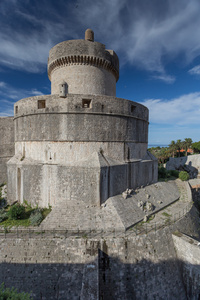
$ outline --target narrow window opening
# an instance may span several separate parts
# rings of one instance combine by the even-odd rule
[[[38,100],[38,109],[46,108],[46,100]]]
[[[136,108],[136,106],[135,105],[131,105],[131,112],[133,113]]]
[[[91,99],[82,99],[82,108],[91,108]]]
[[[18,111],[18,106],[15,106],[15,112],[17,115]]]
[[[66,83],[64,82],[60,84],[59,87],[59,96],[63,98],[65,98],[67,93],[68,87]]]
[[[128,146],[127,151],[127,160],[130,160],[130,148]]]

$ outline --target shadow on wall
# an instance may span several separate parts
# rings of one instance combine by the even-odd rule
[[[86,300],[95,299],[110,300],[122,299],[127,300],[140,299],[199,299],[200,293],[200,284],[199,277],[200,275],[199,266],[190,265],[185,272],[183,265],[180,261],[168,260],[157,263],[143,259],[139,260],[135,259],[135,264],[123,263],[117,258],[111,257],[98,248],[98,254],[89,264],[83,264],[33,263],[26,263],[26,258],[24,263],[1,263],[0,282],[4,282],[6,287],[16,287],[18,291],[32,292],[33,299],[46,299],[50,300],[61,299],[70,300],[77,299]],[[189,293],[186,297],[186,289],[181,278],[184,278]],[[190,270],[193,277],[189,278]]]

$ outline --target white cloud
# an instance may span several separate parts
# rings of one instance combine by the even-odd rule
[[[0,82],[0,88],[3,87],[7,86],[6,85],[6,83],[4,82]]]
[[[13,114],[13,107],[15,102],[23,98],[40,95],[42,95],[44,94],[40,91],[36,89],[33,89],[29,91],[25,89],[22,89],[14,88],[4,82],[0,82],[0,116],[12,116]]]
[[[101,10],[97,8],[96,1],[90,0],[80,1],[81,9],[78,16],[82,23],[94,28],[97,36],[101,38],[106,45],[113,48],[116,52],[120,54],[122,63],[128,62],[139,67],[153,72],[155,71],[163,75],[165,74],[165,63],[171,61],[178,55],[184,55],[184,63],[190,63],[200,52],[200,46],[199,42],[200,36],[200,31],[196,29],[200,27],[200,20],[199,16],[200,10],[200,4],[198,0],[169,0],[163,1],[157,0],[151,1],[147,0],[139,1],[133,0],[129,1],[107,0],[101,1]]]
[[[200,65],[198,65],[194,67],[188,71],[191,75],[200,75]]]
[[[164,74],[160,75],[155,75],[151,77],[154,79],[159,80],[164,82],[170,84],[174,83],[176,79],[174,76],[166,75],[167,74]]]
[[[192,124],[200,126],[200,92],[196,92],[198,93],[194,93],[183,95],[180,97],[173,99],[167,101],[162,99],[146,99],[142,104],[148,107],[150,112],[149,111],[150,119],[150,123],[159,124],[174,124],[183,126]]]

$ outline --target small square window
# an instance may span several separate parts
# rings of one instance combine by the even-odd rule
[[[15,114],[18,114],[18,106],[15,106]]]
[[[91,108],[91,99],[82,99],[82,108]]]
[[[46,100],[38,100],[38,109],[41,109],[46,107]]]
[[[136,108],[136,106],[135,105],[131,105],[131,112],[133,113]]]

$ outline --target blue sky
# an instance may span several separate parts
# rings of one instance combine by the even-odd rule
[[[63,0],[0,0],[0,116],[8,116],[13,115],[13,104],[20,99],[34,95],[50,94],[50,82],[46,73],[48,55],[50,48],[63,40],[84,38],[84,33],[87,28],[92,28],[95,34],[95,40],[104,43],[107,49],[113,49],[118,54],[120,61],[120,78],[117,84],[117,96],[139,102],[147,106],[150,111],[149,144],[169,144],[171,140],[183,139],[189,137],[196,141],[200,140],[199,130],[200,118],[200,0],[192,0],[87,0],[69,1]]]

